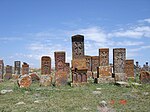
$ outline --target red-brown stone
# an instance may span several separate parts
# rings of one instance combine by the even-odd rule
[[[31,76],[30,76],[26,74],[21,76],[18,78],[18,84],[20,88],[26,88],[30,87],[31,83],[32,85],[32,80]]]

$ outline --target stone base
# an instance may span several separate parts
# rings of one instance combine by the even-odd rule
[[[115,81],[127,81],[127,78],[126,73],[115,73]]]
[[[106,76],[104,77],[105,76],[97,78],[97,82],[95,83],[115,83],[115,79],[110,76]]]
[[[68,77],[67,72],[61,71],[57,71],[55,74],[55,86],[58,86],[67,85]]]
[[[112,76],[112,67],[110,66],[99,66],[98,69],[97,73],[98,71],[98,77],[101,77]]]
[[[51,86],[52,84],[52,77],[49,75],[41,75],[40,80],[40,86]]]

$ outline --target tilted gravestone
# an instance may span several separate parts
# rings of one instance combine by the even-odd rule
[[[116,48],[114,49],[113,50],[113,68],[115,76],[115,80],[118,81],[126,81],[125,66],[126,53],[126,49],[124,48]]]

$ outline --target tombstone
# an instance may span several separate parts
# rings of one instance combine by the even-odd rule
[[[23,62],[22,67],[22,75],[29,74],[29,65],[27,63]]]
[[[65,63],[64,70],[65,72],[66,70],[68,78],[70,77],[70,63]]]
[[[14,64],[14,74],[19,75],[20,75],[21,66],[21,62],[19,61],[15,61]]]
[[[72,36],[72,59],[81,58],[85,57],[84,56],[84,36],[82,35],[76,35]]]
[[[18,78],[17,82],[20,88],[26,88],[30,87],[30,86],[32,83],[32,77],[30,75],[26,74],[23,75],[22,75]]]
[[[55,86],[59,86],[66,85],[67,84],[68,76],[66,71],[56,71],[55,74]]]
[[[0,60],[0,79],[3,79],[4,69],[4,65],[3,60]]]
[[[87,71],[88,69],[86,65],[86,59],[85,58],[82,58],[78,59],[73,59],[72,62],[72,83],[74,84],[78,84],[87,83]]]
[[[12,66],[7,65],[6,67],[6,71],[5,78],[6,79],[8,80],[12,78]]]
[[[125,60],[125,72],[127,76],[127,77],[134,78],[134,60]]]
[[[99,66],[108,66],[109,64],[109,48],[103,48],[99,49]]]
[[[91,64],[91,56],[87,56],[87,54],[85,57],[86,61],[86,65],[88,69],[87,74],[88,79],[89,78],[92,77]]]
[[[113,49],[113,68],[115,76],[115,80],[118,81],[125,81],[126,80],[125,67],[126,52],[126,49],[124,48],[117,48]]]
[[[42,56],[41,59],[41,73],[42,75],[46,75],[51,74],[51,58],[48,56]]]
[[[99,67],[99,56],[92,56],[91,59],[91,64],[92,70],[93,78],[97,78],[97,67]]]
[[[55,60],[55,70],[58,71],[64,71],[65,63],[65,52],[61,51],[59,52],[54,52]]]

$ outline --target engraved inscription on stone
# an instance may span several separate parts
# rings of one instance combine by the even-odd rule
[[[109,64],[109,49],[107,48],[103,48],[99,49],[99,62],[100,60],[99,65],[102,66],[108,66]]]
[[[72,36],[72,59],[79,58],[83,58],[84,54],[84,36],[80,35],[74,35],[76,36]]]
[[[11,79],[12,77],[12,66],[7,65],[6,68],[5,80],[6,79]]]

